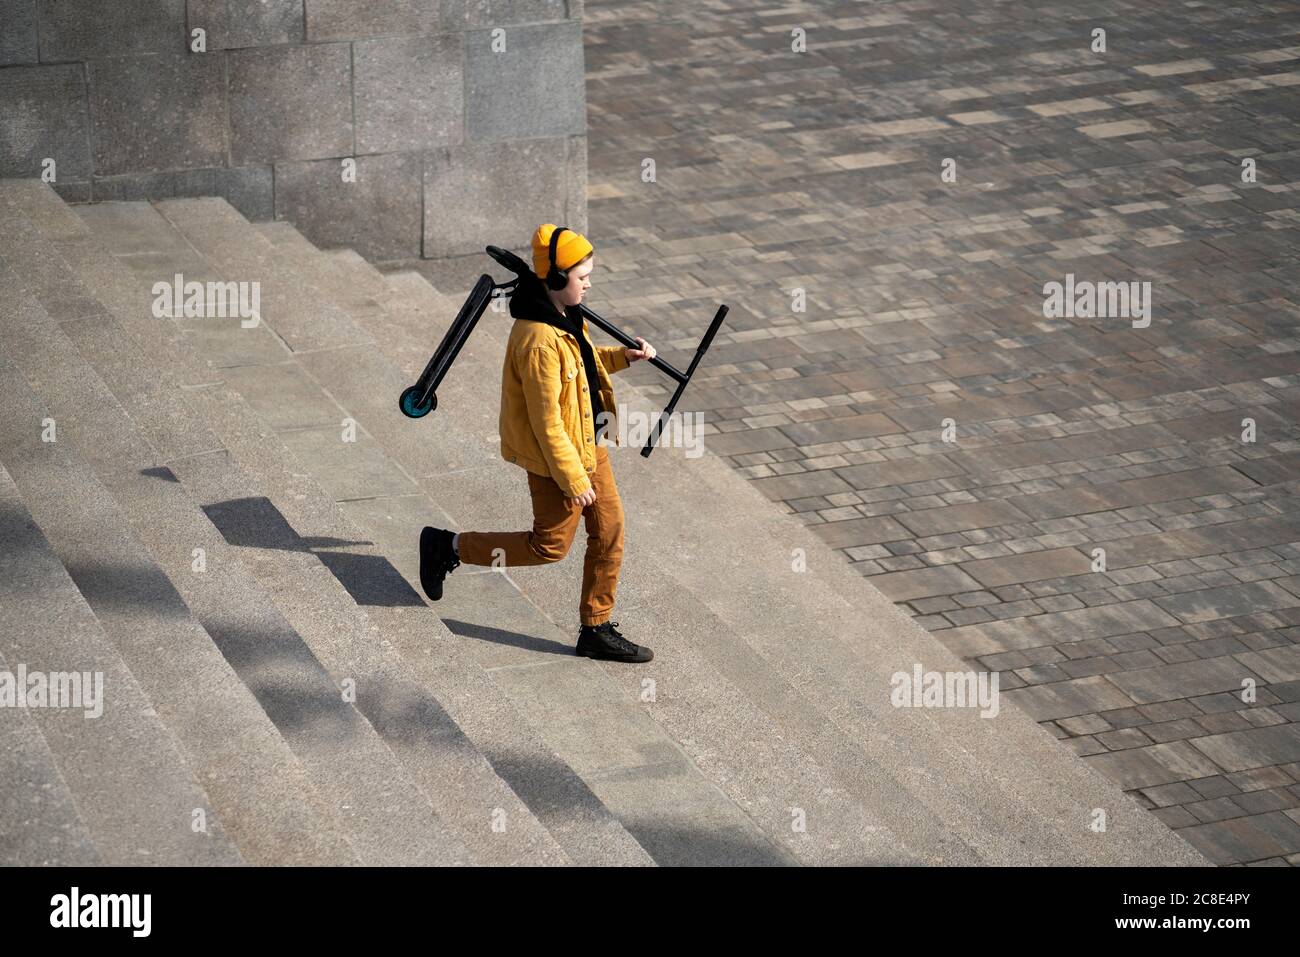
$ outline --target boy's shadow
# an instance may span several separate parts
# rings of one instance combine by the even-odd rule
[[[390,562],[381,555],[346,552],[338,549],[373,543],[318,536],[301,536],[291,525],[274,504],[263,495],[205,504],[200,508],[231,546],[314,553],[358,605],[395,607],[420,606],[425,603]]]
[[[456,635],[510,646],[533,652],[558,655],[573,656],[574,652],[573,646],[539,636],[501,629],[445,617],[441,620]]]

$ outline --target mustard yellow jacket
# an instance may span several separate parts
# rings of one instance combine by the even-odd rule
[[[536,474],[553,478],[568,497],[576,497],[591,487],[590,474],[596,469],[593,412],[578,341],[573,334],[545,322],[516,318],[511,330],[503,362],[499,428],[502,457]],[[616,405],[610,376],[630,365],[623,346],[593,347],[598,371],[600,400],[608,415],[607,442],[617,445]],[[583,334],[589,335],[586,320],[582,322]]]

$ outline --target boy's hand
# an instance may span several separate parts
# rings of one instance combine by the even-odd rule
[[[651,345],[642,337],[636,336],[635,338],[642,348],[636,349],[629,347],[625,348],[625,353],[628,359],[629,363],[639,360],[645,359],[646,360],[654,358],[657,354],[655,348]]]
[[[588,505],[593,504],[596,500],[596,494],[593,487],[588,489],[580,495],[571,499],[567,499],[567,503],[571,506],[576,505],[584,508]]]

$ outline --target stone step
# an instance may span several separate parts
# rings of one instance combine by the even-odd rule
[[[463,852],[428,820],[422,796],[411,786],[399,800],[391,783],[375,794],[374,770],[394,763],[368,733],[298,637],[269,607],[199,510],[188,499],[171,472],[154,458],[127,458],[120,447],[113,451],[131,464],[129,472],[116,473],[102,461],[94,466],[139,535],[165,566],[169,579],[147,565],[151,556],[107,520],[118,522],[104,489],[86,488],[85,497],[97,520],[89,547],[125,557],[136,570],[126,582],[121,574],[103,583],[90,579],[98,591],[114,583],[121,588],[98,613],[121,629],[120,644],[139,636],[137,674],[151,679],[150,691],[161,714],[189,750],[209,791],[220,796],[217,807],[251,862],[339,864],[358,861],[343,834],[366,846],[359,859],[373,863],[452,862]],[[91,370],[68,360],[63,367],[78,374],[77,392],[111,415],[117,412],[113,398],[94,381]],[[78,429],[96,437],[92,419],[67,408],[56,414],[68,444],[95,448],[96,439],[76,439]],[[140,604],[134,617],[121,620],[113,605],[127,596]],[[193,574],[191,551],[201,548],[207,565],[202,575]],[[165,639],[170,653],[156,661],[148,658]],[[203,687],[203,708],[193,707],[195,684]],[[430,846],[415,850],[421,839]]]
[[[295,726],[321,724],[320,732],[330,735],[327,718],[359,726],[347,735],[375,736],[343,700],[335,678],[324,674],[309,648],[245,568],[238,550],[229,544],[186,494],[197,487],[210,495],[209,505],[259,499],[256,489],[244,496],[220,445],[184,401],[175,382],[160,386],[165,370],[152,365],[132,347],[130,336],[107,314],[85,322],[70,322],[63,327],[96,362],[138,419],[168,424],[153,432],[160,449],[150,461],[156,464],[145,479],[134,466],[117,477],[111,455],[95,467],[137,506],[137,530],[161,556],[170,553],[176,567],[173,576],[190,606],[230,653],[247,664],[269,710],[279,722],[294,725],[286,733],[296,743]],[[341,786],[384,788],[388,817],[401,810],[391,780],[403,777],[383,743],[370,741],[381,753],[356,763],[357,774],[341,774],[337,766],[344,755],[320,754],[317,771],[345,816],[355,819],[373,799],[358,800]],[[425,734],[404,726],[403,738],[438,759],[436,769],[424,775],[441,792],[477,783],[474,772],[479,770],[489,796],[493,785],[506,789],[479,755],[463,761],[455,752],[465,750],[464,736],[430,721]],[[355,837],[361,859],[370,862],[425,860],[435,849],[419,848],[432,829],[440,861],[464,856],[460,837],[450,839],[435,822],[394,820],[392,837],[379,841]],[[372,693],[373,683],[347,671],[362,689],[359,708],[368,719],[388,711],[390,723],[420,713],[422,701],[404,692],[402,680],[379,686],[383,693]],[[531,850],[515,860],[528,836],[523,826],[490,846],[481,863],[537,861]],[[341,621],[321,620],[320,606],[306,593],[301,602],[319,632],[332,642],[336,634],[365,634],[368,629],[348,630]],[[248,644],[250,637],[307,673],[277,679],[258,647]],[[98,431],[123,430],[111,416],[124,416],[111,395],[96,396],[91,409],[114,407]],[[190,549],[197,544],[205,550],[209,568],[203,576],[189,575]],[[294,677],[306,693],[287,699],[282,689]],[[427,808],[425,798],[409,785],[407,797]],[[150,528],[151,514],[154,525],[162,514],[169,517],[163,528]],[[301,700],[310,701],[314,714],[301,714]],[[94,381],[94,370],[77,370],[77,376]],[[319,565],[311,555],[300,554],[301,564]],[[294,837],[286,825],[281,841]],[[459,794],[454,801],[457,811],[464,802]]]
[[[311,283],[313,287],[322,297],[338,307],[350,317],[381,311],[380,297],[387,292],[381,277],[358,276],[356,272],[337,269],[328,259],[310,260],[310,268],[302,269],[298,274]],[[273,245],[314,253],[316,248],[297,231],[292,224],[284,221],[251,224],[253,229]]]
[[[574,638],[557,629],[517,594],[500,593],[498,601],[514,600],[533,623],[532,632],[550,627],[544,634],[567,653],[555,661],[506,662],[480,638],[456,635],[469,652],[520,707],[529,720],[660,863],[690,863],[721,859],[755,863],[780,863],[794,860],[776,846],[744,811],[691,763],[675,742],[598,667],[567,654]],[[324,429],[294,432],[305,454],[299,459],[313,468],[336,500],[399,499],[417,491],[410,478],[377,450],[370,454],[360,439],[348,453],[348,465],[330,468],[330,458],[341,463],[337,424]],[[370,369],[356,366],[375,351],[371,348],[318,350],[296,357],[331,392],[370,380]],[[249,398],[259,393],[268,404],[279,400],[288,370],[280,367],[270,374],[262,370],[239,383],[240,391]],[[204,229],[199,211],[170,202],[156,204],[182,232]],[[377,536],[374,500],[348,510],[369,534]],[[663,802],[669,787],[678,796],[674,805]],[[716,836],[710,844],[701,839],[710,832]],[[307,382],[294,390],[305,397]],[[316,406],[327,401],[323,390]]]
[[[192,255],[203,258],[224,279],[261,284],[260,307],[263,315],[275,317],[273,332],[294,353],[358,343],[365,340],[341,309],[317,293],[312,282],[265,253],[270,247],[235,209],[222,200],[181,200],[193,213],[202,228],[181,228]],[[81,211],[93,228],[101,207],[88,206]],[[140,215],[147,220],[147,211],[140,208]]]
[[[688,460],[680,449],[660,448],[646,461],[637,446],[612,450],[626,501],[634,501],[648,531],[636,539],[646,566],[665,570],[728,623],[722,634],[738,634],[825,716],[884,764],[883,777],[900,783],[983,856],[996,862],[1137,863],[1160,859],[1170,863],[1204,862],[1188,845],[1010,705],[995,722],[970,709],[896,709],[890,705],[891,678],[921,662],[926,670],[967,671],[958,660],[850,569],[799,522],[774,510],[750,484],[711,455]],[[443,386],[494,376],[511,320],[487,312]],[[577,599],[577,583],[567,580],[530,587],[539,570],[527,567],[512,573],[543,608],[562,615]],[[490,428],[486,389],[456,408],[455,422],[467,417],[480,437]],[[734,669],[737,649],[719,641],[699,643],[721,670]],[[428,421],[442,444],[462,455],[462,437],[435,412]],[[636,389],[619,386],[620,401],[647,417],[660,409]],[[374,336],[386,348],[421,334],[422,320]],[[481,508],[462,529],[501,525],[500,514]],[[793,579],[794,548],[801,548],[814,572]],[[1108,810],[1108,830],[1098,835],[1088,827],[1097,806]],[[697,516],[746,515],[746,521],[718,528]],[[974,796],[952,791],[950,780],[983,781]],[[643,600],[646,624],[663,615],[660,602]],[[418,351],[405,350],[407,375],[423,365],[414,361]],[[824,734],[824,725],[804,722],[806,731]],[[632,585],[638,572],[630,567],[622,581]],[[791,635],[814,635],[817,641],[791,641]],[[621,583],[621,602],[636,594]]]
[[[578,863],[646,863],[649,858],[574,776],[552,768],[557,760],[512,723],[509,703],[481,676],[459,662],[426,658],[413,667],[389,648],[389,634],[415,635],[428,630],[431,616],[407,606],[367,606],[365,613],[316,557],[303,555],[311,569],[286,564],[286,551],[274,549],[255,569],[299,632],[316,634],[314,649],[341,677],[363,675],[377,691],[357,701],[395,750],[421,775],[427,788],[440,787],[447,795],[449,820],[458,815],[467,837],[489,831],[493,840],[477,840],[474,849],[487,862],[562,863],[566,855]],[[225,444],[233,442],[234,459],[282,526],[287,521],[297,540],[361,541],[358,530],[328,524],[341,518],[331,502],[302,504],[301,469],[269,431],[249,427],[254,418],[237,392],[215,387],[188,390],[188,401]],[[124,320],[137,308],[152,273],[168,274],[173,265],[162,252],[184,243],[159,216],[151,225],[138,208],[131,211],[133,239],[151,260],[136,288],[120,281],[114,295],[116,311]],[[173,350],[164,369],[193,367],[197,360],[186,353],[188,343],[163,337],[157,345]],[[169,462],[185,483],[201,481],[191,465],[200,455]],[[111,272],[79,248],[80,269]],[[128,330],[143,341],[152,334],[154,320],[145,320]],[[352,577],[368,575],[383,556],[371,556],[376,560],[351,566]],[[497,818],[510,822],[504,834],[490,828]],[[345,647],[333,651],[326,640],[335,634]],[[272,490],[266,483],[272,475],[279,484]],[[542,823],[527,805],[540,808]],[[195,267],[206,270],[208,264],[196,259]],[[163,229],[150,239],[149,229]]]
[[[122,640],[144,643],[136,674],[153,678],[152,699],[189,751],[247,861],[259,864],[357,863],[334,812],[317,793],[302,766],[249,689],[214,644],[209,628],[221,638],[237,623],[228,617],[224,631],[194,615],[196,597],[207,596],[245,610],[257,597],[244,593],[235,567],[213,550],[212,527],[178,486],[153,445],[138,431],[136,422],[163,423],[162,435],[176,425],[175,393],[164,392],[153,369],[142,372],[129,340],[107,312],[56,324],[28,293],[44,298],[46,285],[27,286],[9,274],[11,288],[23,291],[17,303],[0,305],[0,314],[13,355],[62,427],[61,439],[81,457],[102,488],[91,487],[90,495],[109,513],[119,510],[125,522],[112,554],[128,554],[144,569],[156,561],[160,569],[125,583],[125,591],[135,590],[138,604],[120,624]],[[0,256],[21,273],[37,257],[44,261],[54,284],[77,281],[57,250],[43,239],[20,209],[8,205],[10,232],[0,243]],[[103,372],[128,392],[134,418],[127,415],[99,377]],[[200,547],[212,564],[201,575],[193,570],[193,550]],[[203,708],[193,707],[193,687],[199,679],[205,687]],[[126,614],[116,596],[100,619]],[[201,433],[187,429],[187,451],[204,444]],[[109,533],[101,524],[89,546],[102,548]],[[165,640],[172,653],[155,662],[152,649]],[[338,772],[332,766],[327,770],[332,786]],[[0,204],[11,197],[0,192]]]
[[[14,688],[15,700],[6,704],[4,719],[0,723],[0,796],[0,867],[97,866],[103,864],[55,759],[33,718],[25,709],[17,706],[19,688]],[[8,473],[0,465],[0,512],[18,514],[25,509]],[[0,672],[17,673],[0,654]],[[26,687],[21,700],[26,701]]]
[[[11,668],[49,675],[74,672],[102,677],[101,710],[71,707],[33,707],[26,712],[43,737],[100,861],[110,866],[241,864],[239,851],[171,735],[78,590],[27,507],[33,490],[40,497],[60,490],[49,482],[58,476],[65,460],[59,443],[41,441],[44,413],[5,354],[0,352],[0,559],[0,651]]]
[[[211,553],[211,526],[159,466],[160,461],[65,334],[27,294],[21,292],[0,303],[0,327],[13,362],[37,390],[34,396],[58,425],[64,469],[71,473],[46,480],[57,494],[41,495],[38,517],[77,584],[172,733],[176,736],[245,859],[252,864],[341,864],[357,862],[333,814],[311,785],[301,765],[246,685],[213,642],[211,622],[199,623],[176,584],[224,595],[233,583],[218,555]],[[194,573],[192,550],[201,547],[213,561],[210,571]],[[0,263],[0,275],[12,291],[22,288],[6,263]],[[104,316],[69,321],[73,330],[108,321]],[[17,216],[6,219],[14,237],[27,231]],[[38,248],[24,235],[22,242],[34,252]],[[243,597],[233,588],[226,601]]]
[[[32,377],[51,369],[41,386],[71,442],[93,462],[91,468],[117,495],[117,504],[102,488],[90,488],[85,496],[99,525],[85,537],[89,547],[128,556],[143,574],[108,583],[135,594],[129,617],[111,600],[99,617],[118,622],[118,643],[139,642],[142,657],[136,671],[157,677],[150,690],[159,709],[203,765],[204,779],[221,792],[259,862],[372,863],[453,863],[465,857],[460,843],[445,834],[420,790],[401,776],[396,761],[303,644],[251,582],[211,524],[178,485],[155,450],[138,437],[127,415],[56,325],[31,312],[7,332]],[[130,384],[155,381],[158,375],[123,348],[125,337],[107,315],[66,324],[89,338],[90,354]],[[193,572],[192,549],[202,548],[211,565],[200,575]],[[23,236],[23,248],[54,259],[34,235]],[[193,708],[194,682],[202,683],[208,708]],[[154,649],[166,640],[173,653],[155,661]],[[160,408],[155,400],[136,410],[143,418]],[[385,769],[397,781],[376,782],[375,771]],[[121,505],[121,527],[108,524]]]

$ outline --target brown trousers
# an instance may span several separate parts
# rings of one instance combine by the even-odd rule
[[[509,532],[461,531],[458,546],[459,559],[466,564],[491,566],[496,558],[497,564],[506,566],[535,565],[560,561],[567,555],[575,535],[580,517],[585,518],[587,537],[579,618],[583,624],[596,625],[608,620],[613,609],[624,544],[624,514],[606,448],[598,445],[596,449],[596,467],[591,477],[597,500],[586,508],[566,501],[565,493],[553,479],[526,472],[532,500],[534,523],[531,531]]]

